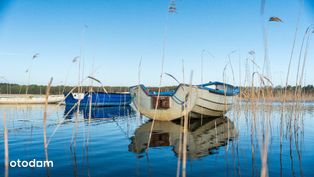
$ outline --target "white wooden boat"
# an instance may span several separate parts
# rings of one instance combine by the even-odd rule
[[[220,82],[210,82],[204,84],[198,85],[198,97],[195,105],[192,110],[193,116],[194,117],[203,117],[201,116],[210,117],[218,117],[223,115],[232,108],[232,106],[235,100],[236,95],[240,94],[239,93],[239,88],[237,87],[232,86],[232,85]]]
[[[45,95],[26,95],[12,94],[9,94],[5,95],[0,95],[0,104],[44,104],[46,101]],[[63,95],[49,95],[48,99],[48,103],[51,104],[58,103],[63,101],[64,97]]]
[[[168,92],[160,92],[159,97],[157,92],[149,92],[147,88],[143,85],[134,86],[130,88],[130,92],[133,99],[133,103],[136,108],[140,113],[149,118],[157,120],[168,121],[176,119],[183,116],[191,111],[195,104],[197,99],[197,86],[191,86],[191,94],[189,95],[190,86],[185,84],[180,84],[176,89]],[[156,108],[157,103],[157,110]]]
[[[190,115],[195,118],[210,117],[218,117],[223,115],[229,110],[230,110],[234,101],[234,97],[239,93],[239,89],[229,84],[218,82],[211,82],[204,84],[191,86],[191,91],[189,96],[190,100],[185,101],[189,92],[189,85],[181,84],[174,90],[166,92],[161,92],[158,105],[155,111],[156,104],[156,100],[158,93],[149,92],[147,88],[143,85],[134,86],[130,88],[130,92],[133,99],[133,103],[138,111],[143,115],[151,119],[166,121],[173,120],[182,117],[186,113],[191,113]]]
[[[189,158],[198,158],[206,156],[211,154],[215,149],[219,147],[224,146],[231,140],[238,136],[238,132],[233,122],[229,119],[225,117],[220,117],[218,118],[205,118],[201,121],[200,119],[191,119],[190,121],[188,133],[187,138],[188,139],[187,143],[188,149],[187,154]],[[155,121],[154,125],[150,144],[150,148],[166,146],[172,146],[173,150],[176,155],[179,153],[180,133],[182,129],[179,121],[174,122],[172,121]],[[143,153],[147,147],[148,140],[152,123],[151,121],[150,121],[137,128],[132,138],[128,148],[132,152],[139,153]]]

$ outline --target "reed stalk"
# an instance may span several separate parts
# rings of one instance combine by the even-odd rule
[[[201,84],[203,84],[203,72],[204,58],[204,54],[206,51],[204,48],[201,53]],[[201,115],[201,126],[203,123],[203,116],[205,115],[201,114],[200,117]],[[214,57],[211,53],[207,51],[208,55],[209,54],[213,59]],[[202,113],[204,108],[203,107],[202,108],[201,107]],[[201,98],[203,93],[204,92],[201,92]]]
[[[80,59],[78,61],[78,83],[77,87],[78,89],[78,93],[79,95],[82,91],[81,82],[81,71],[80,73],[81,67],[81,57],[82,49],[80,49]],[[81,99],[78,99],[78,103],[77,114],[79,114],[80,110],[80,103]]]
[[[62,119],[64,120],[60,121],[54,130],[49,138],[47,144],[47,148],[50,143],[53,137],[57,131],[59,127],[63,124],[66,119]],[[64,118],[66,118],[70,113],[71,112],[74,110],[77,105],[77,103],[75,103],[72,108],[68,111],[66,115],[64,115]]]
[[[181,162],[182,158],[182,149],[183,141],[182,143],[184,129],[183,126],[183,121],[184,123],[183,118],[185,117],[181,117],[180,120],[180,130],[179,134],[180,133],[178,145],[179,145],[178,152],[177,166],[176,177],[179,177],[180,175]]]
[[[296,27],[295,30],[293,42],[291,51],[290,56],[287,72],[285,85],[284,96],[283,100],[283,104],[285,104],[287,93],[287,89],[289,77],[291,65],[291,62],[293,57],[295,45],[298,31],[300,21],[301,13],[301,5],[300,5],[298,14]]]
[[[231,71],[232,73],[233,83],[234,85],[235,80],[234,71],[231,60],[231,55],[237,51],[235,50],[231,51],[228,55],[228,61],[230,65]]]
[[[263,37],[264,47],[264,60],[262,70],[262,74],[268,76],[269,78],[271,73],[270,69],[270,66],[268,50],[268,29],[265,25],[264,21],[263,21],[262,22]],[[263,20],[263,17],[262,19]]]
[[[299,78],[301,62],[302,54],[305,41],[308,45],[309,37],[310,37],[310,33],[312,33],[313,28],[314,30],[314,26],[313,24],[311,25],[307,28],[305,32],[302,40],[301,47],[299,54],[298,63],[297,71],[296,82],[296,87],[294,97],[295,101],[299,100],[299,98],[297,94],[299,93],[299,89],[298,89],[300,85],[299,85],[300,83]],[[303,71],[302,72],[303,74]]]
[[[3,115],[3,119],[4,133],[4,158],[5,164],[4,177],[8,177],[9,173],[9,154],[8,139],[8,133],[6,119],[6,114],[4,111]]]
[[[182,177],[186,177],[186,168],[187,154],[188,132],[189,113],[188,111],[187,113],[187,109],[190,105],[191,107],[191,101],[192,85],[193,71],[192,71],[190,76],[190,80],[189,89],[187,96],[185,99],[184,114],[184,121],[183,138],[183,145],[182,150],[183,148],[182,168]]]
[[[90,125],[91,119],[92,106],[92,102],[93,90],[93,85],[92,87],[93,83],[93,80],[91,80],[91,85],[89,91],[89,97],[90,95],[89,100],[89,112],[88,116],[89,114],[88,118],[88,122]]]
[[[33,60],[37,58],[39,55],[39,53],[37,53],[32,56],[32,61],[29,67],[27,68],[26,73],[28,73],[28,79],[26,87],[26,91],[25,94],[28,95],[28,91],[30,83],[30,79],[31,69],[33,64]]]
[[[158,104],[160,96],[162,80],[163,75],[164,71],[164,70],[165,52],[167,36],[168,25],[169,13],[167,16],[165,25],[164,30],[164,35],[162,49],[162,53],[161,68],[161,72],[159,81],[158,92],[157,96],[156,101],[155,109],[153,118],[150,132],[147,145],[146,152],[147,154],[149,149],[152,133],[155,121],[156,114],[157,112]]]
[[[47,136],[46,137],[47,131],[46,126],[47,118],[47,114],[48,100],[51,86],[53,79],[52,77],[49,82],[46,90],[45,101],[44,111],[43,120],[43,132],[44,144],[44,148],[46,161],[48,161],[48,151]],[[46,168],[46,172],[48,177],[50,176],[49,169],[48,165]]]
[[[86,141],[86,147],[85,147],[86,149],[87,159],[86,159],[88,164],[88,149],[90,134],[90,126],[92,115],[92,100],[93,96],[92,98],[93,90],[93,82],[95,79],[94,77],[89,77],[87,78],[91,78],[90,84],[89,95],[90,95],[89,100],[89,109],[88,126],[88,131]],[[89,74],[93,75],[94,67],[95,60],[93,58],[92,68],[92,72]],[[96,79],[101,84],[103,84],[98,80]],[[89,166],[88,168],[88,174],[89,172]]]
[[[138,69],[138,85],[142,84],[141,83],[141,73],[142,61],[142,57],[139,62]],[[142,99],[137,99],[137,105],[141,105],[140,104],[140,100]],[[139,97],[140,93],[140,88],[138,88],[138,92],[137,94]],[[141,106],[137,106],[139,107],[137,108],[139,112],[141,112],[140,107]]]
[[[30,83],[30,72],[31,72],[29,68],[28,70],[28,79],[26,88],[25,95],[28,95],[28,91]]]
[[[310,43],[311,35],[313,31],[310,31],[310,32],[307,39],[306,46],[303,58],[303,61],[301,73],[299,83],[298,85],[300,86],[300,91],[299,89],[300,93],[300,99],[301,97],[301,92],[302,94],[301,90],[302,90],[301,88],[304,75],[305,67],[305,65],[308,53]]]
[[[180,172],[182,156],[183,137],[184,127],[183,129],[184,123],[183,125],[184,121],[184,116],[180,118],[180,130],[179,134],[180,133],[178,145],[179,145],[178,153],[177,166],[176,177],[179,177],[180,176]],[[184,65],[184,61],[182,58],[182,82],[185,83],[185,74]]]

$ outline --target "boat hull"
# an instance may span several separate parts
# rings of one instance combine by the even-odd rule
[[[46,99],[45,95],[1,95],[0,98],[0,104],[42,104],[46,103]],[[50,95],[48,98],[47,103],[51,104],[55,104],[60,102],[63,101],[64,97],[63,95]]]
[[[231,85],[219,82],[210,82],[205,84],[191,86],[191,90],[189,90],[189,85],[184,84],[180,84],[175,91],[172,91],[168,93],[160,93],[160,99],[164,99],[165,95],[171,100],[166,104],[170,107],[166,109],[156,109],[152,104],[154,95],[156,98],[156,93],[149,92],[146,88],[142,85],[135,86],[130,88],[130,92],[133,98],[133,103],[138,111],[145,116],[149,118],[157,120],[168,121],[176,119],[181,117],[189,113],[190,118],[217,117],[222,116],[231,109],[236,96],[239,94],[239,88]],[[189,92],[190,94],[190,100],[185,108],[182,104],[186,98]]]
[[[132,107],[128,105],[124,106],[116,106],[96,107],[91,107],[91,111],[89,107],[83,107],[79,110],[85,119],[88,119],[89,117],[93,119],[110,119],[120,117],[131,116],[129,115],[135,114],[135,113]],[[69,119],[73,118],[73,117],[77,112],[77,108],[73,108],[73,106],[65,106],[64,116]]]
[[[91,103],[92,106],[112,106],[129,105],[131,102],[131,97],[129,93],[110,93],[98,92],[94,92],[92,93],[85,93],[79,94],[75,93],[65,94],[66,98],[65,99],[65,104],[68,106],[80,105],[81,106],[87,106]],[[92,97],[91,101],[90,97]]]
[[[202,116],[209,117],[218,117],[223,115],[231,109],[234,101],[235,100],[235,96],[234,95],[230,95],[230,96],[220,94],[209,92],[209,91],[205,89],[200,88],[196,91],[198,91],[198,97],[195,105],[192,110],[193,114],[194,112],[193,117],[204,117]]]
[[[130,88],[130,92],[132,96],[134,105],[139,112],[143,115],[151,119],[163,121],[170,121],[181,117],[190,112],[196,103],[197,95],[196,87],[194,86],[191,87],[191,93],[188,97],[188,101],[185,101],[190,89],[188,85],[180,84],[172,95],[160,95],[158,100],[164,99],[168,99],[167,108],[160,108],[154,109],[157,107],[152,102],[156,99],[157,95],[151,95],[144,89],[142,85],[135,86]]]

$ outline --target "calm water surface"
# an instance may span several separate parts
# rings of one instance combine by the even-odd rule
[[[9,176],[53,176],[57,177],[64,176],[119,176],[123,177],[130,176],[151,176],[155,177],[162,176],[176,176],[180,138],[180,121],[172,122],[155,122],[153,134],[148,153],[145,152],[152,122],[144,117],[140,117],[136,111],[130,107],[93,108],[91,112],[86,109],[82,109],[79,114],[74,110],[63,106],[49,105],[47,112],[48,159],[52,161],[54,166],[48,169],[44,168],[9,168]],[[261,150],[263,142],[268,142],[268,170],[269,176],[314,176],[314,103],[306,103],[302,112],[302,117],[296,120],[290,119],[291,113],[287,112],[281,116],[280,107],[275,103],[268,114],[270,121],[265,124],[265,111],[257,111],[255,116],[243,106],[239,111],[231,111],[226,118],[195,120],[190,121],[190,126],[188,147],[187,176],[260,176],[261,167]],[[0,127],[0,176],[4,176],[3,113],[7,114],[7,122],[9,142],[9,160],[45,160],[45,156],[43,132],[43,121],[44,107],[39,105],[26,106],[0,105],[1,120]],[[282,132],[282,150],[280,146],[280,132]],[[90,122],[86,118],[90,113],[93,118]]]

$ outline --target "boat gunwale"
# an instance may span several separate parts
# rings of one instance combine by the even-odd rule
[[[150,97],[154,97],[158,96],[158,91],[157,94],[150,94],[150,92],[149,92],[147,87],[146,89],[146,86],[142,84],[138,84],[140,85],[131,86],[130,89],[131,90],[135,88],[139,87],[143,90],[146,95]],[[174,92],[170,94],[172,95],[161,95],[160,93],[161,93],[163,92],[159,92],[159,94],[160,97],[163,96],[167,96],[172,97],[176,94],[178,90],[181,86],[185,86],[189,87],[191,85],[187,84],[180,83],[175,89],[173,89]],[[198,88],[194,85],[191,86],[193,87]]]
[[[224,82],[213,81],[215,82],[210,82],[202,84],[197,85],[198,88],[200,89],[207,90],[212,93],[221,95],[226,96],[235,96],[239,94],[240,92],[239,87],[231,85],[232,84],[222,83]],[[232,91],[231,93],[227,91],[219,89],[214,89],[206,87],[204,86],[208,86],[210,85],[222,85],[227,87],[231,87]]]
[[[94,94],[98,94],[113,95],[130,95],[130,92],[115,92],[109,93],[103,92],[99,91],[101,92],[81,92],[84,93],[84,96],[90,94],[90,93]],[[70,95],[74,93],[72,92],[65,92],[62,94],[66,95],[70,93],[72,93]]]

